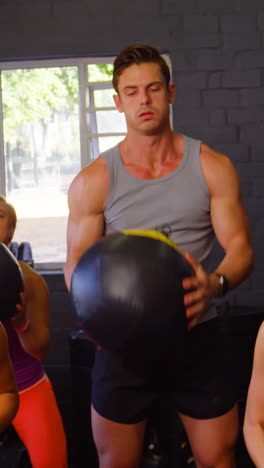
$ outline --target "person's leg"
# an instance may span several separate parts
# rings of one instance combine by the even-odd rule
[[[134,424],[123,424],[112,421],[103,417],[92,407],[91,411],[93,434],[99,458],[100,468],[138,468],[140,462],[143,446],[146,421],[144,421]]]
[[[67,457],[66,439],[61,416],[57,406],[56,400],[50,381],[44,380],[38,384],[25,392],[20,393],[20,406],[17,414],[12,423],[18,435],[27,449],[33,468],[46,468],[50,467],[59,468],[68,468]]]
[[[179,415],[183,424],[189,439],[197,468],[233,468],[236,466],[235,459],[235,446],[238,434],[238,426],[239,428],[237,405],[235,405],[232,409],[222,416],[210,419],[195,419],[182,414]]]
[[[170,392],[162,402],[160,410],[162,417],[162,437],[168,447],[170,438],[167,433],[173,425],[173,419],[179,414],[190,443],[198,468],[230,468],[235,466],[234,455],[234,449],[238,434],[237,394],[237,380],[236,375],[238,364],[236,353],[236,345],[234,337],[229,333],[228,324],[221,320],[214,319],[194,327],[189,333],[179,370],[174,383],[175,391]],[[167,466],[173,466],[169,458]],[[164,448],[164,457],[168,458]]]
[[[100,468],[137,468],[140,462],[143,447],[146,424],[150,410],[157,398],[157,391],[154,378],[147,366],[140,370],[132,365],[124,357],[102,350],[97,350],[92,373],[91,414],[93,435],[99,458]]]

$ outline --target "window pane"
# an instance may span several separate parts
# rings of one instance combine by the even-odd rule
[[[97,124],[98,132],[101,133],[115,133],[126,132],[126,125],[124,117],[124,115],[120,113],[116,110],[107,110],[105,111],[98,111],[96,112]]]
[[[94,95],[95,107],[115,107],[115,106],[113,98],[113,94],[116,92],[112,89],[99,89],[101,90],[96,90],[94,91]]]
[[[112,79],[113,65],[111,64],[100,64],[102,65],[94,64],[90,64],[92,65],[88,65],[88,81],[92,82],[103,81],[111,81]]]
[[[33,256],[36,263],[49,262],[64,262],[66,253],[66,228],[68,211],[67,206],[67,193],[70,182],[80,169],[78,90],[77,67],[55,67],[53,68],[8,70],[2,72],[4,124],[4,138],[6,165],[7,198],[15,207],[19,220],[15,238],[19,242],[25,241],[30,242],[33,252]]]

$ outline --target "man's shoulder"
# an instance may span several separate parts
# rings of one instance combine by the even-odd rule
[[[119,149],[117,145],[108,149],[100,154],[97,158],[93,160],[77,174],[76,179],[83,179],[87,181],[95,180],[99,178],[102,181],[108,181],[109,177],[109,167],[111,167],[111,161],[117,157]]]
[[[117,144],[113,146],[102,152],[99,157],[102,157],[103,159],[107,159],[116,157],[118,155],[119,151],[119,144]]]
[[[79,172],[80,175],[86,177],[86,176],[97,175],[98,173],[101,175],[108,173],[108,164],[109,160],[118,157],[119,147],[120,146],[116,145],[102,152],[101,153],[97,158],[93,160],[85,167]]]
[[[96,159],[92,160],[89,164],[80,170],[73,180],[72,184],[76,185],[77,184],[81,182],[87,182],[97,178],[107,176],[108,172],[107,166],[104,159],[102,155],[99,155]]]
[[[109,187],[109,172],[106,164],[102,156],[100,156],[97,158],[88,165],[81,170],[75,177],[71,183],[69,188],[68,195],[68,201],[70,206],[74,205],[74,209],[77,210],[82,209],[83,205],[79,200],[86,200],[86,205],[90,203],[95,199],[99,200],[104,199]]]
[[[213,149],[206,144],[202,144],[201,149],[200,156],[201,164],[205,178],[212,194],[214,192],[216,187],[224,187],[228,189],[233,188],[238,188],[240,184],[239,181],[239,176],[237,170],[230,157],[224,154]]]
[[[231,164],[231,160],[230,156],[216,150],[205,143],[201,142],[200,150],[201,158],[213,164],[222,164],[227,165]]]

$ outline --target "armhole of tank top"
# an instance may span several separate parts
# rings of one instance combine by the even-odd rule
[[[194,154],[195,156],[192,160],[192,165],[199,178],[201,185],[203,189],[209,197],[210,193],[209,188],[205,178],[201,163],[200,148],[201,150],[202,141],[189,137],[185,136],[185,143],[187,147],[188,155],[188,159],[190,160],[190,154]],[[190,165],[190,161],[189,162]]]
[[[117,167],[116,158],[116,149],[113,149],[111,153],[110,150],[104,157],[103,153],[102,156],[105,162],[109,172],[109,187],[106,199],[105,201],[104,210],[111,204],[114,198],[114,194],[116,189]]]

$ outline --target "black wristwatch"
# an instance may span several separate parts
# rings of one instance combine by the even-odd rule
[[[229,283],[227,277],[224,275],[216,272],[215,274],[217,275],[219,279],[219,283],[221,288],[221,291],[220,296],[223,296],[228,292],[229,288]]]

